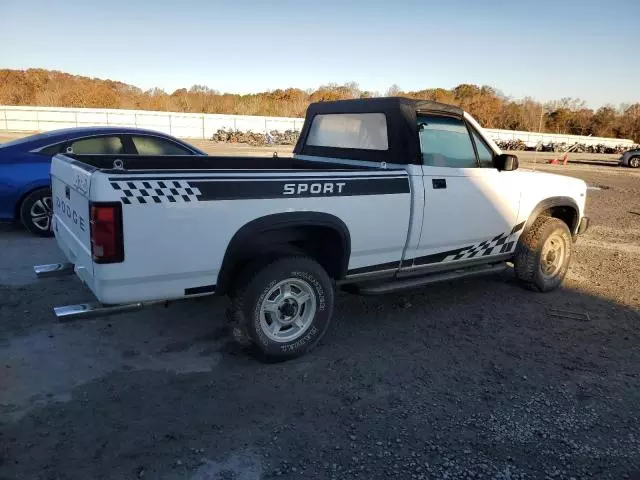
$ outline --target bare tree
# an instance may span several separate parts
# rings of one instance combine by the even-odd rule
[[[222,93],[205,85],[194,85],[188,89],[182,88],[169,94],[158,88],[145,91],[121,82],[97,79],[40,69],[18,70],[0,69],[0,105],[36,105],[82,107],[131,108],[151,110],[302,117],[310,102],[358,98],[367,98],[379,96],[378,92],[363,91],[356,82],[323,85],[315,90],[302,90],[294,88],[280,89],[254,94],[242,95]],[[616,108],[610,105],[594,111],[586,107],[585,101],[569,97],[543,104],[529,97],[514,101],[493,87],[463,84],[452,89],[432,88],[405,92],[395,83],[384,93],[388,96],[402,96],[459,105],[476,117],[485,126],[530,131],[549,131],[553,132],[630,138],[640,141],[640,104],[624,104]]]

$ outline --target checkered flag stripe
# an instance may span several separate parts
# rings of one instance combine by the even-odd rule
[[[171,180],[163,180],[161,181],[150,180],[146,181],[114,181],[110,182],[113,189],[117,191],[121,194],[121,201],[126,204],[178,203],[193,202],[198,201],[201,194],[200,189],[191,187],[187,181]]]
[[[518,232],[511,233],[504,233],[497,236],[490,240],[487,240],[475,245],[466,248],[454,254],[448,256],[444,258],[443,262],[470,259],[478,257],[487,256],[494,254],[507,253],[511,252],[515,244],[515,239]]]

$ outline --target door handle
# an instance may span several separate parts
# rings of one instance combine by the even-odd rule
[[[447,188],[446,179],[432,179],[432,183],[433,189],[445,189]]]

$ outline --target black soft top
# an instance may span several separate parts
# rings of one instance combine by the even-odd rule
[[[459,107],[432,101],[411,99],[402,97],[373,98],[322,102],[313,103],[308,107],[302,131],[294,150],[294,154],[403,164],[421,164],[421,158],[417,127],[417,115],[421,113],[437,113],[462,118],[464,111]],[[306,139],[315,115],[339,113],[382,113],[386,115],[388,142],[388,151],[325,147],[306,145]]]

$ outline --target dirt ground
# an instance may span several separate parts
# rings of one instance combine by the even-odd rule
[[[299,360],[265,365],[239,351],[229,339],[224,316],[225,300],[208,298],[130,314],[66,324],[56,323],[50,307],[93,300],[91,294],[73,277],[35,281],[30,265],[62,260],[53,240],[36,238],[8,225],[0,230],[0,479],[337,479],[640,479],[640,172],[614,166],[615,156],[576,156],[568,167],[541,164],[550,155],[519,153],[523,166],[578,177],[590,183],[587,210],[595,225],[576,243],[572,267],[562,290],[541,295],[519,289],[511,273],[441,284],[399,295],[366,298],[339,293],[333,325],[315,351]],[[207,144],[208,151],[246,153],[246,147],[217,147]]]

